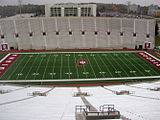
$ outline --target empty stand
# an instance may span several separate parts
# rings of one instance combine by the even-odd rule
[[[0,20],[1,35],[5,35],[0,37],[0,43],[4,42],[8,44],[12,49],[26,50],[33,49],[45,49],[49,50],[56,49],[78,49],[97,48],[116,49],[129,48],[133,49],[137,46],[139,48],[144,48],[145,42],[151,42],[151,48],[154,48],[154,41],[155,35],[154,30],[155,22],[154,20],[136,19],[109,18],[97,17],[54,17],[50,18],[36,18],[12,20]],[[132,33],[136,33],[135,37]]]

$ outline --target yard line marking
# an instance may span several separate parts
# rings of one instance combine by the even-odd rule
[[[117,56],[119,55],[116,55],[119,60],[123,62],[122,63],[128,68],[129,68],[131,72],[132,70],[130,69],[131,68],[127,66],[129,65],[126,65],[122,59],[120,59],[122,58]],[[129,74],[125,71],[121,65],[120,66],[127,75],[129,76]],[[116,63],[121,64],[119,62]],[[120,52],[119,54],[121,54]],[[118,70],[118,72],[119,72],[119,71]],[[133,71],[133,73],[134,73],[134,72]],[[136,74],[136,73],[135,72],[135,74]]]
[[[94,74],[95,78],[97,78],[97,77],[93,68],[91,64],[87,54],[85,53],[86,56],[90,66]]]
[[[71,76],[70,72],[69,61],[69,56],[71,55],[68,55],[68,61],[67,59],[68,63],[69,75],[69,80],[70,78],[70,74]]]
[[[140,69],[141,67],[145,72],[145,67],[144,69],[143,65],[141,65],[137,62],[136,61],[134,56],[134,58],[130,57],[134,63],[136,63],[139,67],[140,65]],[[146,75],[142,72],[144,75],[144,76]],[[148,74],[153,75],[151,73]],[[139,71],[140,71],[140,70],[139,69]]]
[[[29,61],[30,61],[31,57],[30,57],[21,70],[20,72],[21,74]],[[16,81],[19,77],[19,74],[16,78]]]
[[[22,59],[13,71],[9,76],[7,79],[10,79],[14,72],[16,72],[16,71],[19,66],[23,61],[26,56],[23,58]]]
[[[39,76],[39,74],[37,73],[42,62],[44,58],[45,57],[42,57],[37,69],[36,70],[35,74],[36,72]],[[35,79],[37,75],[35,75],[34,78]]]
[[[111,54],[111,59],[112,57],[113,61],[115,61],[115,63],[124,71],[119,71],[119,70],[115,72],[119,73],[123,72],[126,73],[126,74],[129,78],[129,75],[120,64],[120,63],[115,60]],[[118,56],[117,58],[119,58]],[[123,61],[122,60],[122,62],[123,62]],[[121,75],[121,74],[120,73],[120,75]]]
[[[129,67],[130,73],[134,73],[137,77],[136,71],[134,71],[127,65],[126,64],[121,58],[122,57],[117,57],[121,62],[122,60],[123,65],[124,64],[128,69]],[[128,61],[124,56],[125,60],[132,64],[130,61]],[[135,66],[133,64],[132,66],[135,68]],[[123,55],[121,55],[121,52],[120,55],[121,56],[123,57]],[[126,73],[128,74],[127,71]],[[136,67],[136,69],[137,69],[137,68]],[[138,71],[139,71],[139,70],[138,69]]]
[[[113,76],[108,68],[103,60],[98,53],[98,56],[102,62],[105,66],[105,67],[111,76],[113,77]]]
[[[138,69],[132,62],[127,59],[125,59],[127,58],[122,55],[121,54],[120,52],[120,57],[121,55],[124,59],[130,63],[131,63],[131,64],[135,69],[141,73],[143,73],[141,74],[145,76],[145,74]],[[130,70],[134,73],[134,70],[133,72],[130,68]],[[137,77],[137,74],[135,72],[136,75]],[[129,69],[128,65],[127,66]],[[123,61],[122,60],[122,62],[123,62]]]
[[[75,56],[75,52],[74,55],[74,60],[76,69],[77,75],[78,79],[79,77],[79,72],[77,66],[76,57]]]
[[[50,53],[48,60],[47,59],[47,63],[45,67],[45,68],[42,79],[43,80],[47,69],[48,65],[51,55]]]
[[[8,54],[0,60],[0,63],[4,60],[9,56],[10,56],[10,53]]]
[[[156,57],[152,55],[147,52],[143,52],[147,54],[153,58],[159,61],[160,61],[160,59],[159,59]]]
[[[107,56],[104,56],[105,58],[108,62],[113,68],[116,72],[117,70],[111,62],[110,64],[110,61],[105,57]],[[120,76],[121,76],[121,74],[117,74]],[[113,58],[112,57],[112,59],[113,59]]]
[[[34,60],[34,61],[29,70],[25,78],[25,81],[28,76],[30,72],[34,66],[33,66],[37,59],[39,55],[37,55],[35,59]]]
[[[62,59],[62,53],[61,56],[61,60],[60,73],[60,79],[62,79],[62,64],[63,66]]]
[[[103,73],[105,72],[102,72],[102,70],[97,62],[98,61],[94,58],[96,57],[94,55],[93,57],[98,67],[101,72],[103,77],[105,78],[105,75]]]
[[[52,73],[52,78],[53,80],[53,76],[55,72],[55,68],[57,56],[54,55],[54,64],[52,70],[53,75]]]

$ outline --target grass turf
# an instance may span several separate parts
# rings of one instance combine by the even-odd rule
[[[0,53],[0,60],[5,57],[8,53]]]
[[[108,78],[127,77],[131,77],[152,76],[159,76],[160,74],[160,70],[155,67],[134,52],[96,52],[98,53],[90,52],[86,52],[80,53],[76,52],[62,53],[58,52],[60,53],[37,53],[35,54],[31,53],[27,54],[22,54],[12,65],[8,70],[1,78],[1,80],[45,80],[43,81],[48,80],[75,79],[80,79],[101,78]],[[84,65],[78,66],[78,60],[86,60],[88,65]]]

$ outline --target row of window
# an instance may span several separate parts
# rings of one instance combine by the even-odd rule
[[[33,32],[30,32],[29,35],[31,38],[33,36]],[[42,35],[45,36],[48,34],[46,32],[42,32]],[[19,36],[19,34],[17,33],[15,33],[15,37],[18,38]],[[81,35],[85,35],[85,31],[81,31]],[[94,35],[98,35],[98,31],[94,31]],[[58,31],[56,31],[56,35],[59,35],[61,33]],[[68,34],[71,35],[74,33],[71,31],[69,31]],[[120,32],[120,36],[123,36],[125,34],[122,32]],[[133,33],[133,37],[136,37],[137,35],[137,33]],[[2,40],[3,38],[4,40],[5,36],[3,34],[1,36],[0,34]],[[110,32],[106,32],[107,35],[110,35],[112,33]],[[146,34],[146,37],[149,38],[150,36],[150,34]]]

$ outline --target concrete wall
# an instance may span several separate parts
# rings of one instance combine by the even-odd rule
[[[118,18],[90,17],[53,17],[51,18],[32,18],[28,19],[8,20],[0,20],[0,35],[4,35],[4,39],[0,38],[0,43],[8,43],[10,47],[14,47],[16,49],[22,49],[26,50],[33,49],[46,49],[50,50],[55,49],[73,49],[98,48],[115,49],[130,48],[134,49],[136,45],[138,48],[140,44],[144,47],[144,42],[151,42],[152,48],[154,47],[155,37],[155,20],[135,19],[122,19]],[[69,35],[69,31],[72,31],[72,35]],[[34,36],[28,36],[32,32]],[[136,33],[136,37],[133,37],[133,33]],[[83,36],[81,31],[86,32]],[[146,34],[149,34],[149,38],[146,37]],[[44,37],[43,32],[47,33]],[[95,36],[95,30],[98,33]],[[59,32],[59,35],[56,35],[56,32]],[[120,35],[121,31],[123,34],[123,36]],[[16,32],[18,35],[18,37],[15,36]],[[106,34],[110,31],[110,35]]]

